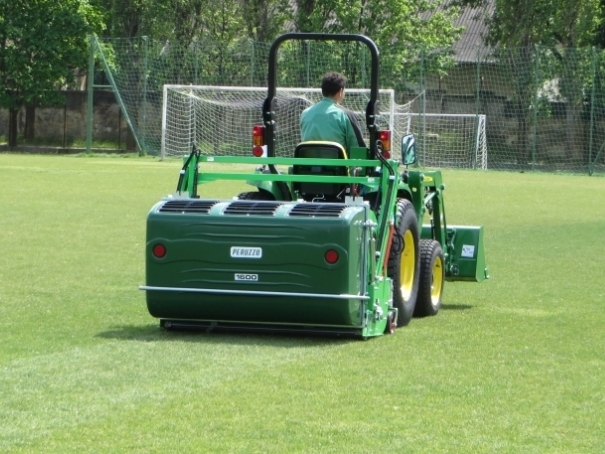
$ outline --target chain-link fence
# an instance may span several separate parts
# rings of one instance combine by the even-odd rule
[[[6,150],[41,153],[79,153],[86,150],[86,129],[88,117],[92,117],[91,132],[95,139],[88,151],[101,152],[134,152],[136,147],[133,136],[116,101],[114,91],[97,89],[93,94],[91,103],[92,115],[88,112],[88,100],[87,92],[83,90],[63,90],[59,93],[65,102],[61,105],[34,105],[22,106],[16,113],[17,146],[8,147],[9,113],[8,109],[0,109],[0,150]]]
[[[468,165],[453,161],[451,157],[433,161],[443,166],[517,170],[533,170],[599,173],[605,172],[605,53],[595,49],[549,49],[538,47],[510,49],[477,48],[465,50],[465,59],[456,60],[445,74],[428,70],[430,55],[422,51],[411,64],[417,65],[417,80],[404,80],[393,71],[383,71],[380,88],[396,88],[396,102],[403,104],[415,99],[409,121],[418,137],[419,156],[428,156],[428,147],[445,150],[463,147],[480,147],[459,155],[481,156],[481,160],[471,158]],[[158,42],[144,38],[100,40],[92,37],[91,52],[113,89],[140,149],[148,154],[159,154],[161,145],[162,90],[163,84],[266,87],[269,44],[245,40],[229,44],[199,41],[183,45],[172,42]],[[285,87],[317,87],[325,71],[336,70],[347,74],[351,88],[368,88],[370,53],[359,43],[314,42],[297,41],[283,43],[278,58],[278,85]]]

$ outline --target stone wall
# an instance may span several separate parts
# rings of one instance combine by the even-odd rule
[[[36,107],[34,134],[38,142],[47,141],[49,144],[66,147],[76,146],[81,147],[86,141],[87,91],[63,91],[62,93],[65,98],[65,105],[55,107]],[[109,90],[97,90],[93,94],[93,140],[96,145],[103,144],[109,148],[134,149],[133,140],[125,118],[122,114],[113,92]],[[8,111],[0,108],[0,136],[8,136]],[[22,107],[18,114],[18,135],[24,134],[26,110]]]

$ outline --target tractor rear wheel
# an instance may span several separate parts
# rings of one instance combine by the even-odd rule
[[[437,241],[431,240],[420,240],[420,278],[418,296],[414,313],[415,317],[433,316],[437,314],[441,306],[445,278],[444,257],[441,246]]]
[[[259,189],[261,190],[256,191],[240,193],[237,197],[237,199],[242,200],[257,200],[274,201],[275,197],[269,192],[265,190]]]
[[[410,321],[413,315],[418,292],[419,272],[419,233],[417,217],[412,203],[405,199],[398,199],[396,210],[396,229],[392,241],[389,256],[387,273],[393,282],[393,304],[398,310],[397,326],[406,326]]]

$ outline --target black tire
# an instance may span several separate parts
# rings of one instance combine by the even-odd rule
[[[419,272],[419,233],[417,217],[412,203],[404,199],[398,199],[396,211],[396,230],[392,240],[389,256],[387,273],[393,282],[393,304],[398,310],[397,327],[408,325],[414,313],[415,306],[418,292]]]
[[[419,317],[432,316],[436,315],[441,307],[445,278],[444,256],[441,246],[437,241],[431,240],[420,240],[420,277],[418,293],[414,316]]]
[[[245,192],[238,195],[236,199],[243,200],[259,200],[274,201],[275,197],[269,192],[265,190],[260,189],[257,191],[249,192]]]

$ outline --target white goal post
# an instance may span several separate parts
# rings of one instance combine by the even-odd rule
[[[190,153],[194,144],[203,155],[226,156],[250,156],[252,144],[252,126],[262,123],[262,105],[267,95],[267,89],[263,87],[204,86],[184,85],[165,85],[163,91],[161,157],[182,156]],[[413,101],[400,105],[396,104],[394,89],[380,89],[377,122],[380,129],[390,129],[393,133],[393,157],[399,157],[401,138],[411,132],[417,135],[417,147],[420,164],[427,167],[460,168],[487,168],[487,149],[485,137],[485,115],[457,114],[422,114],[412,112]],[[322,98],[321,90],[317,88],[294,88],[278,87],[276,99],[276,127],[275,132],[276,156],[290,157],[300,140],[299,118],[302,111]],[[365,122],[365,111],[371,90],[348,88],[342,106],[356,113],[364,138],[368,140]]]
[[[420,164],[425,167],[446,168],[475,169],[487,170],[486,114],[464,114],[418,113],[408,112],[395,114],[395,129],[397,136],[402,136],[408,133],[414,133],[417,138],[417,146]]]

